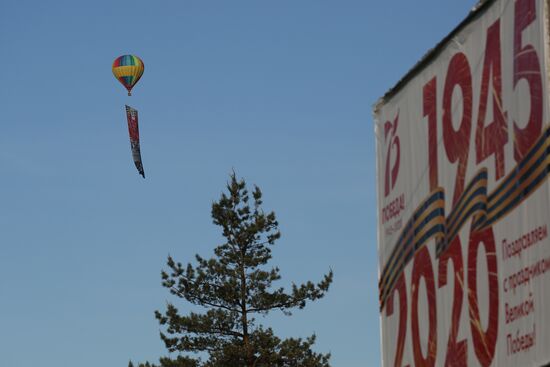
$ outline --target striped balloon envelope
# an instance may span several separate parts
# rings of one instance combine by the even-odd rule
[[[115,59],[113,63],[112,70],[113,74],[128,91],[128,95],[131,96],[131,91],[133,87],[140,79],[144,71],[144,64],[142,60],[138,57],[134,55],[124,55]]]

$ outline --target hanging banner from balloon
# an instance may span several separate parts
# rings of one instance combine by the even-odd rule
[[[139,132],[138,121],[138,111],[130,106],[126,105],[126,111],[130,141],[133,160],[138,171],[141,176],[145,178],[142,162],[140,150]]]

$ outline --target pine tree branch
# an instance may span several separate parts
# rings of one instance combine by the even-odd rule
[[[183,298],[187,299],[191,301],[191,299],[195,300],[199,303],[196,304],[206,305],[209,306],[213,308],[221,308],[231,312],[236,312],[240,313],[241,311],[237,308],[232,308],[228,306],[221,304],[219,304],[208,301],[205,299],[195,295],[186,295],[182,294],[179,290],[171,286],[170,290],[175,294]]]
[[[304,297],[300,298],[293,298],[292,300],[275,304],[268,305],[270,306],[253,308],[248,309],[248,313],[259,313],[264,312],[275,309],[286,309],[298,306],[301,302],[306,302],[309,298],[308,297]]]
[[[205,331],[200,330],[196,330],[188,329],[187,332],[202,335],[200,334],[209,335],[218,335],[230,337],[235,337],[242,338],[243,334],[237,331],[229,330],[224,330],[217,328],[219,329],[203,330]]]

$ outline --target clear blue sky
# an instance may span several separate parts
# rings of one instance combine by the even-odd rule
[[[128,361],[155,361],[165,353],[153,312],[174,299],[160,286],[160,273],[168,254],[185,263],[197,253],[207,257],[221,240],[219,229],[211,223],[210,206],[220,195],[232,169],[251,184],[260,185],[265,195],[265,208],[277,212],[283,236],[274,250],[274,262],[280,266],[284,283],[316,280],[332,267],[336,277],[328,296],[290,318],[278,315],[263,320],[283,336],[318,335],[317,351],[332,352],[332,365],[338,367],[380,366],[377,294],[375,144],[370,106],[463,18],[476,1],[253,0],[73,1],[1,0],[0,5],[0,365],[12,367],[126,367]],[[145,61],[145,74],[130,98],[111,74],[112,59],[127,52],[138,55]],[[126,102],[139,110],[143,161],[147,178],[143,180],[132,165],[124,108]],[[176,303],[183,312],[189,308],[184,304]]]

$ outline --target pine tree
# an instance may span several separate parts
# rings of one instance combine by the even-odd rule
[[[192,312],[183,317],[173,304],[168,304],[165,312],[156,311],[155,315],[165,331],[160,333],[168,352],[178,353],[177,359],[161,358],[158,365],[147,362],[138,367],[329,367],[330,354],[314,353],[311,348],[315,341],[315,335],[305,339],[297,338],[281,339],[274,335],[274,330],[259,325],[255,316],[264,315],[277,309],[290,316],[293,309],[303,309],[308,302],[322,298],[328,290],[334,275],[330,270],[317,285],[309,281],[300,285],[292,284],[292,289],[288,292],[282,287],[275,287],[273,283],[281,279],[279,268],[266,266],[272,257],[271,248],[280,237],[275,212],[265,213],[262,209],[262,193],[258,187],[254,187],[251,200],[244,180],[238,180],[233,172],[227,185],[228,194],[222,193],[221,198],[212,204],[213,223],[221,228],[225,242],[214,249],[215,256],[208,260],[196,254],[196,265],[188,264],[184,266],[169,256],[167,261],[168,271],[161,271],[162,285],[174,295],[190,303],[205,308],[205,313]]]

